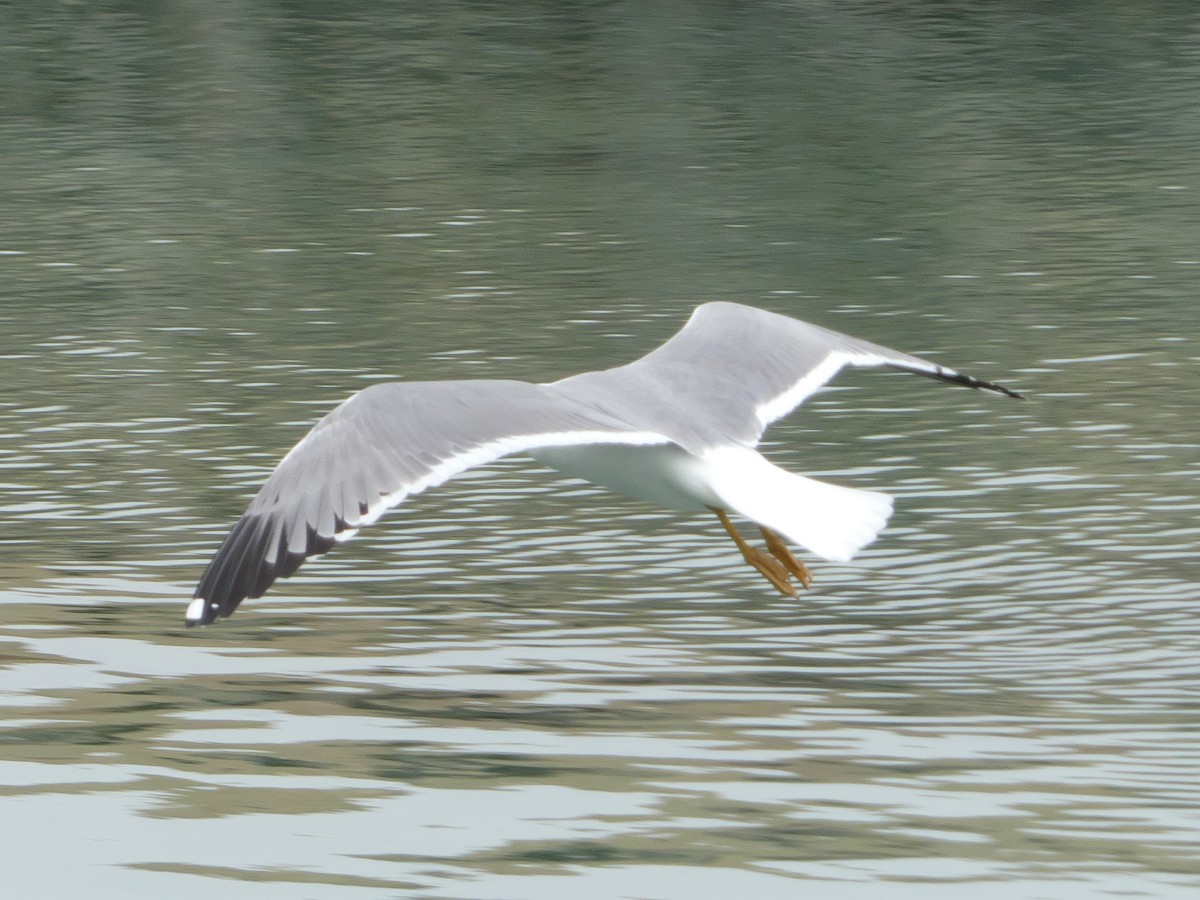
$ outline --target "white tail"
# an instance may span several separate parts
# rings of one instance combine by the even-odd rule
[[[747,448],[726,447],[711,451],[704,459],[712,490],[727,508],[757,523],[780,533],[795,543],[828,560],[847,561],[875,538],[885,525],[892,511],[892,498],[885,494],[833,485],[788,472],[774,465],[756,451]]]

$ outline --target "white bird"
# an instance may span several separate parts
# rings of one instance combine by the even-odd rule
[[[189,626],[229,616],[245,597],[260,597],[276,579],[292,575],[306,558],[325,552],[406,499],[474,466],[521,451],[562,472],[667,508],[715,513],[748,562],[784,595],[797,596],[792,577],[808,588],[810,573],[786,548],[784,537],[826,560],[846,561],[876,537],[890,516],[893,500],[885,494],[833,485],[784,471],[754,449],[768,425],[792,411],[845,366],[882,366],[1018,397],[1013,391],[922,359],[785,316],[725,301],[700,305],[683,328],[659,348],[622,367],[579,374],[546,385],[500,379],[376,384],[357,393],[326,415],[280,462],[222,544],[203,575],[185,616]],[[757,523],[766,541],[765,549],[751,547],[730,523],[729,511]]]

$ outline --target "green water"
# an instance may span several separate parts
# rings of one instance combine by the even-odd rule
[[[1200,14],[1189,4],[866,3],[690,4],[179,4],[7,6],[0,17],[0,787],[5,883],[20,893],[195,897],[667,898],[1192,896],[1199,885],[1195,706],[1200,642],[1196,367],[1200,276]],[[699,301],[732,299],[811,319],[1023,390],[1024,403],[881,372],[850,372],[769,434],[768,455],[791,470],[894,494],[898,510],[880,540],[849,566],[810,561],[817,584],[798,601],[777,597],[742,561],[715,521],[663,513],[515,460],[485,467],[417,499],[214,628],[184,630],[181,615],[206,561],[275,461],[332,405],[374,380],[491,377],[544,380],[631,360],[670,335]]]

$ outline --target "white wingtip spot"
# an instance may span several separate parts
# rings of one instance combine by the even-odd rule
[[[192,623],[202,622],[206,601],[204,597],[196,597],[189,603],[185,617],[187,622]]]

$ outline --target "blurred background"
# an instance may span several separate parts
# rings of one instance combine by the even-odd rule
[[[962,897],[1193,896],[1200,883],[1195,693],[1199,677],[1196,336],[1200,326],[1200,10],[1186,2],[343,3],[168,0],[0,6],[0,810],[6,883],[24,892],[86,888],[92,896],[457,897]],[[216,627],[184,631],[182,613],[205,563],[275,462],[328,408],[375,380],[500,377],[542,381],[629,361],[669,337],[698,303],[716,298],[756,304],[925,356],[1027,393],[1025,403],[876,371],[849,372],[768,435],[767,454],[790,470],[894,494],[898,511],[877,544],[847,566],[811,561],[817,584],[798,601],[773,596],[714,522],[652,509],[514,459],[485,467],[413,501]]]

